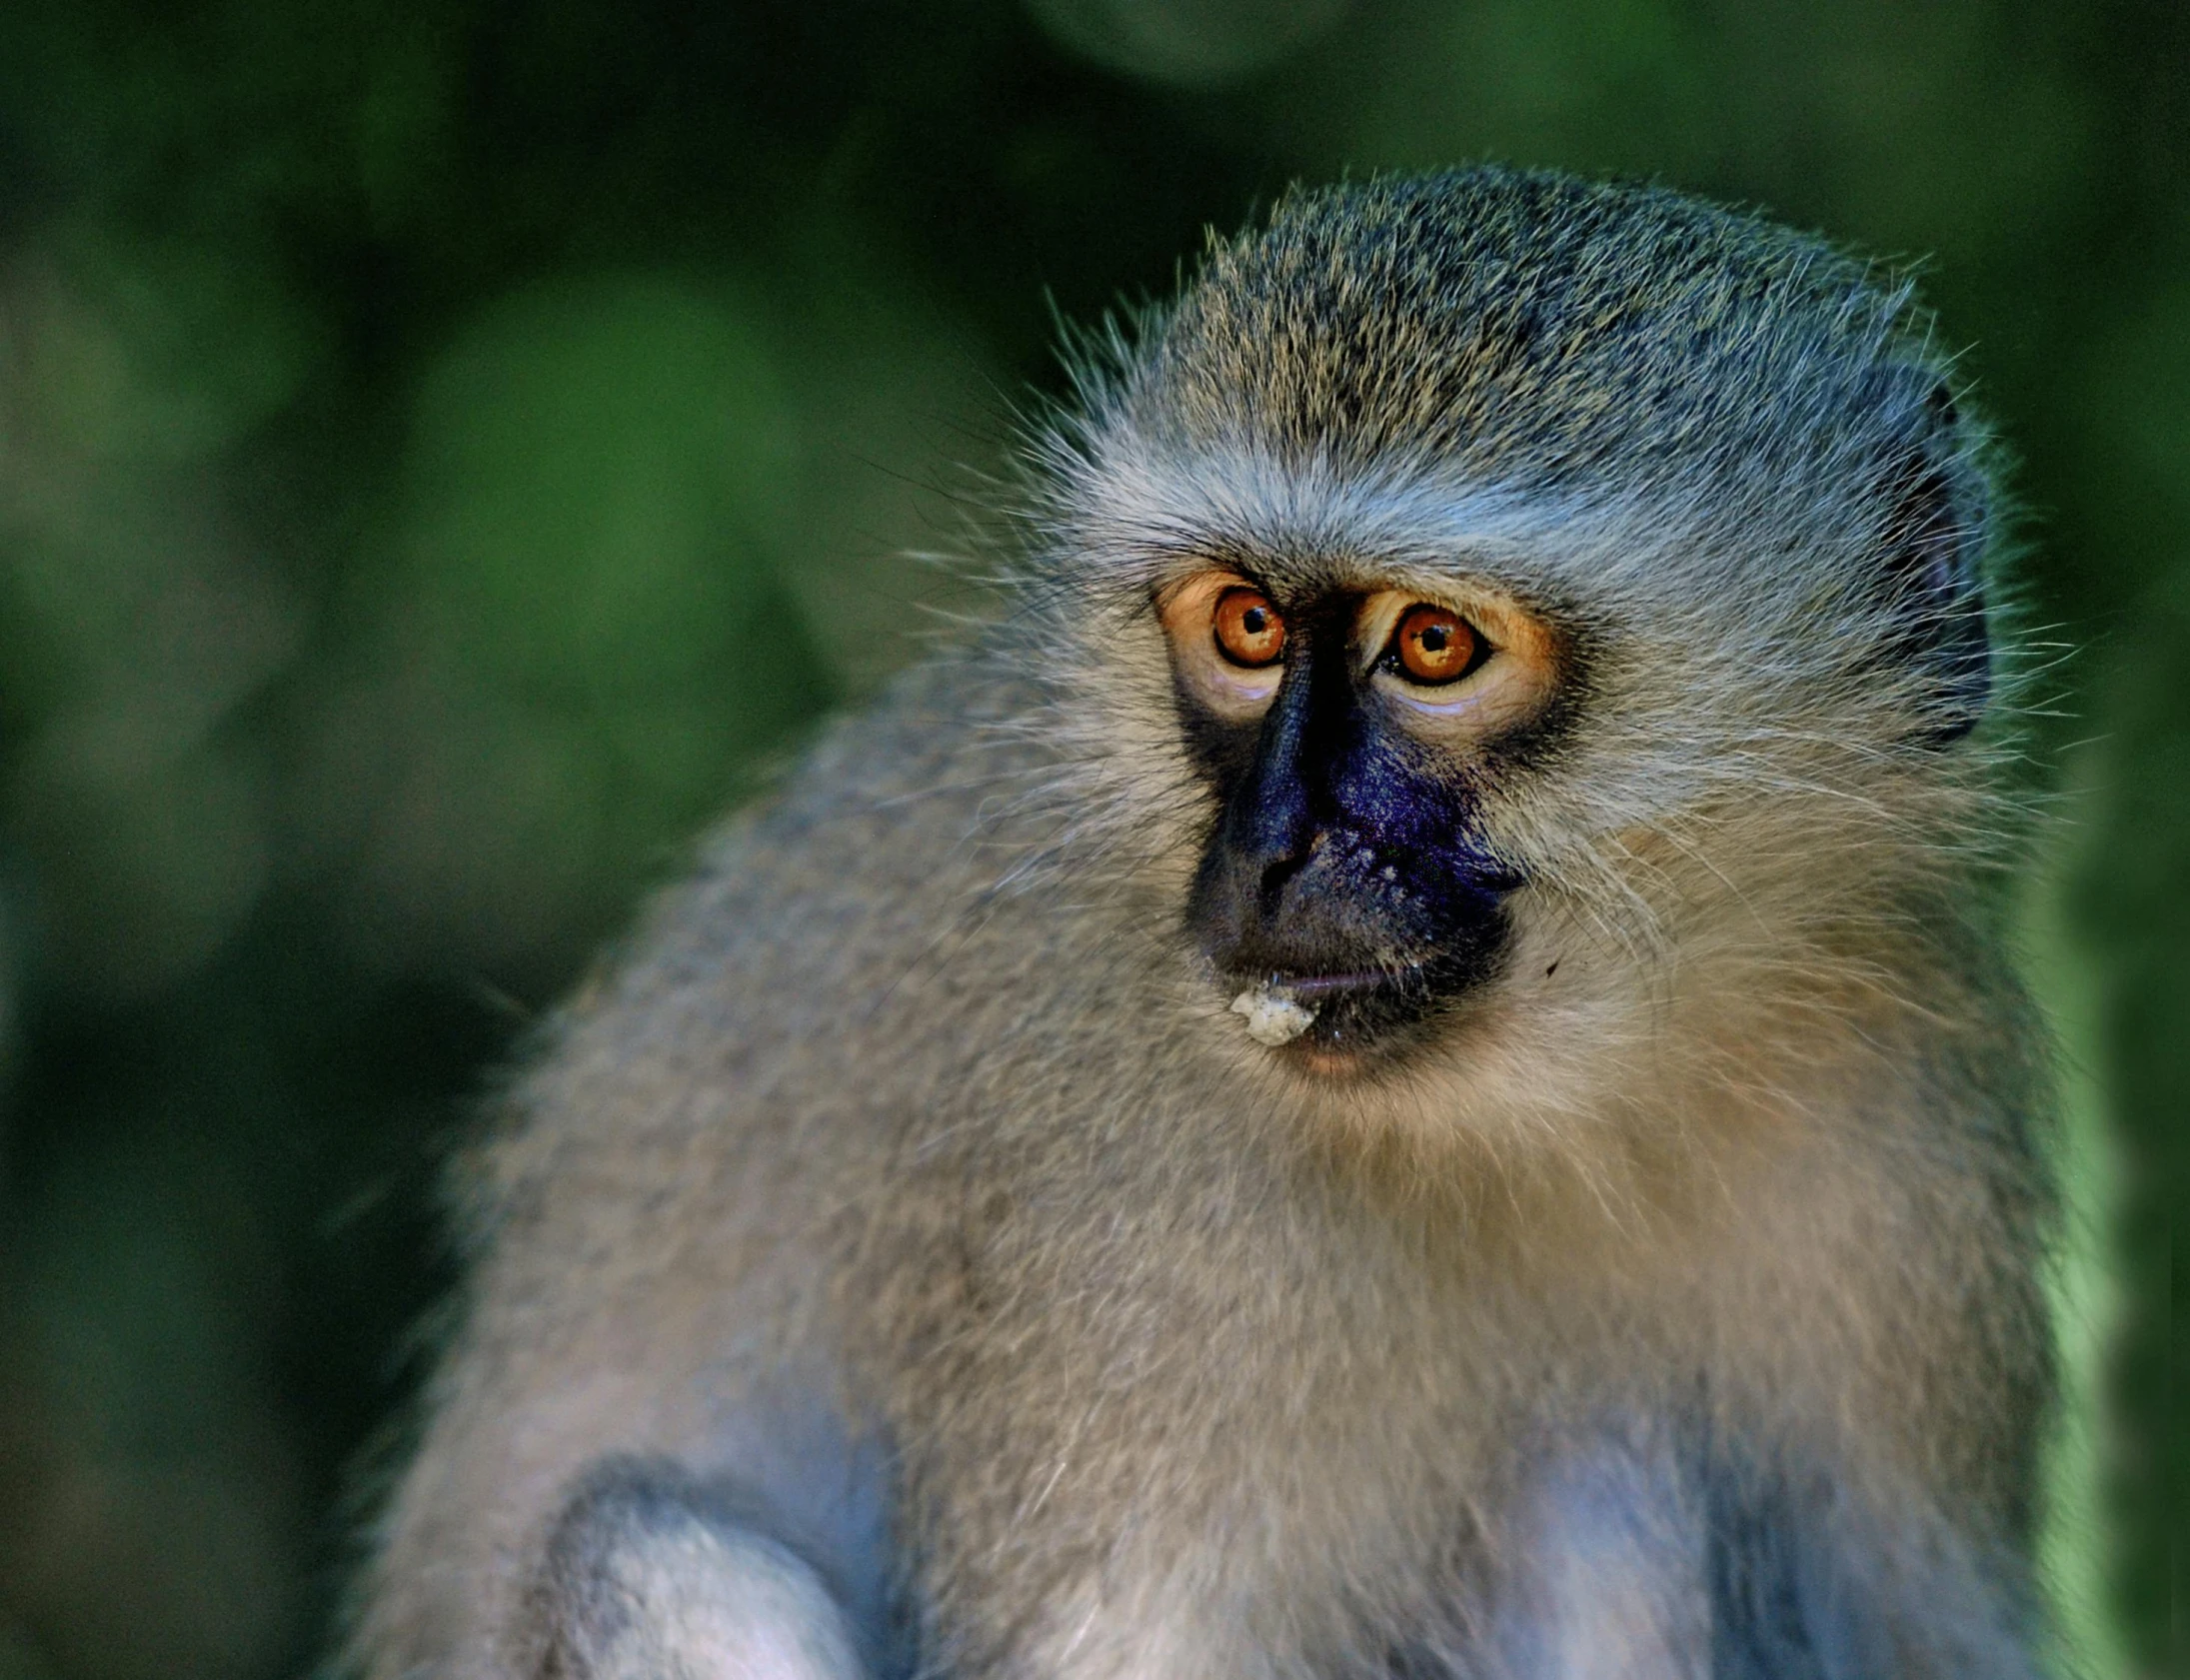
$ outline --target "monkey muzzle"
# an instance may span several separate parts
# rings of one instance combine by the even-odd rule
[[[1230,1007],[1254,1042],[1274,1049],[1302,1040],[1325,1052],[1392,1048],[1440,1005],[1486,979],[1498,965],[1507,937],[1504,897],[1518,881],[1511,875],[1463,877],[1429,859],[1387,875],[1380,859],[1354,866],[1325,850],[1274,886],[1220,853],[1204,871],[1188,910],[1189,923],[1219,983],[1229,985]]]

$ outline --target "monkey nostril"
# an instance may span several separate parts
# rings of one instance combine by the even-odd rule
[[[1284,886],[1305,862],[1305,855],[1295,855],[1268,862],[1263,868],[1257,886],[1257,907],[1265,918],[1274,914]]]
[[[1257,883],[1257,908],[1266,919],[1274,914],[1284,887],[1326,844],[1329,836],[1318,829],[1306,838],[1305,843],[1289,846],[1276,855],[1267,857],[1261,867]]]

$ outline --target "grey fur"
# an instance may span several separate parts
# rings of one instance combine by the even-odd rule
[[[734,826],[562,1020],[480,1163],[470,1320],[436,1384],[424,1447],[390,1508],[355,1651],[378,1679],[531,1677],[617,1571],[760,1547],[830,1587],[870,1668],[966,1679],[1716,1676],[2030,1675],[2031,1452],[2050,1381],[2035,1265],[2045,1226],[2043,1038],[2003,956],[1989,885],[2017,825],[1997,786],[2004,701],[1979,682],[1988,458],[1906,294],[1808,239],[1665,192],[1479,170],[1290,196],[1262,229],[1217,245],[1176,309],[1087,364],[1081,410],[1040,443],[1015,611],[833,732],[771,808]],[[1406,1057],[1314,1078],[1250,1041],[1178,920],[1211,803],[1187,766],[1151,589],[1213,557],[1285,587],[1491,585],[1540,611],[1565,640],[1559,727],[1474,767],[1489,845],[1524,868],[1508,961]],[[683,1492],[651,1522],[644,1499],[589,1517],[615,1464],[652,1466]]]
[[[866,1670],[846,1610],[810,1564],[734,1512],[718,1514],[673,1482],[665,1487],[642,1466],[611,1464],[602,1465],[567,1502],[548,1541],[523,1622],[531,1648],[522,1650],[522,1667],[553,1680],[857,1680]]]

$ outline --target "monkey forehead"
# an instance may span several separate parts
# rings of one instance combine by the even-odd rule
[[[1222,441],[1252,445],[1288,463],[1318,457],[1357,464],[1426,454],[1497,476],[1555,483],[1714,456],[1815,455],[1818,429],[1863,427],[1865,376],[1882,364],[1933,368],[1928,324],[1905,281],[1874,284],[1870,270],[1814,238],[1662,189],[1488,168],[1298,192],[1281,199],[1264,228],[1212,246],[1199,273],[1126,373],[1117,418],[1176,447]]]
[[[1379,588],[1400,581],[1481,580],[1529,595],[1564,596],[1579,582],[1611,583],[1618,574],[1703,548],[1668,540],[1665,522],[1636,519],[1623,503],[1556,497],[1422,469],[1360,470],[1320,457],[1287,464],[1263,449],[1210,444],[1176,452],[1124,439],[1082,462],[1061,496],[1072,537],[1068,550],[1083,582],[1108,582],[1134,593],[1179,573],[1220,564],[1250,576],[1286,596],[1337,588]]]
[[[1749,487],[1705,498],[1678,484],[1548,487],[1472,477],[1448,463],[1407,460],[1356,468],[1323,455],[1288,464],[1262,448],[1215,442],[1175,451],[1123,433],[1079,460],[1053,491],[1063,540],[1050,557],[1080,587],[1112,590],[1128,605],[1174,577],[1215,565],[1236,570],[1289,599],[1337,589],[1488,587],[1559,619],[1595,618],[1629,609],[1663,619],[1674,601],[1702,627],[1723,617],[1754,624],[1770,600],[1811,601],[1845,583],[1847,545],[1864,540],[1860,506],[1789,505],[1785,481],[1767,476]],[[1800,525],[1799,539],[1773,540],[1773,523]],[[1845,542],[1818,541],[1837,522]]]

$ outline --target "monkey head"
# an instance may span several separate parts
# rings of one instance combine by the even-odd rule
[[[1779,982],[1837,925],[1890,921],[1937,847],[1969,829],[1971,737],[1994,686],[1978,569],[1987,531],[1981,440],[1955,407],[1911,296],[1809,238],[1653,189],[1484,170],[1288,196],[1262,229],[1214,246],[1176,306],[1087,360],[1078,411],[1047,440],[1042,568],[1027,644],[1060,692],[1118,866],[1160,884],[1172,936],[1219,1024],[1292,1069],[1328,1079],[1401,1069],[1489,1022],[1552,1057],[1560,1010],[1646,1010],[1669,982],[1658,948],[1734,990]]]

